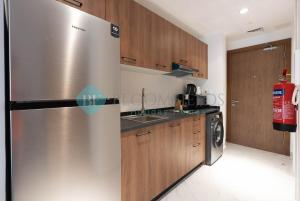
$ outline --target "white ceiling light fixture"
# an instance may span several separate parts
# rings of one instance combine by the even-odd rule
[[[244,14],[248,13],[249,9],[248,11],[248,8],[243,8],[240,10],[240,14],[244,15]]]

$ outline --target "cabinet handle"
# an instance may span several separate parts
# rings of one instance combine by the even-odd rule
[[[198,144],[193,145],[193,147],[197,147],[200,146],[201,143],[196,143]]]
[[[156,67],[159,68],[167,68],[167,66],[158,64],[156,64]]]
[[[195,135],[201,133],[200,129],[199,131],[194,132],[193,134]]]
[[[149,131],[146,131],[148,132],[144,132],[138,133],[137,132],[136,137],[138,137],[151,134],[153,132]]]
[[[181,124],[179,123],[175,124],[176,125],[172,124],[174,125],[170,125],[168,126],[172,128],[181,126]]]
[[[132,63],[136,63],[136,59],[128,57],[121,57],[122,60],[126,62]]]
[[[62,0],[65,2],[74,6],[81,8],[83,5],[83,3],[79,1],[75,0]]]
[[[180,59],[180,62],[186,64],[188,63],[188,61],[183,59]]]

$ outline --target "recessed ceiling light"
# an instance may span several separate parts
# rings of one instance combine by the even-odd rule
[[[240,14],[244,14],[248,13],[249,9],[248,11],[248,8],[243,8],[240,10]]]

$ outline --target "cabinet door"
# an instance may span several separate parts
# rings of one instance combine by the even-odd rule
[[[151,42],[152,40],[151,47],[151,57],[152,59],[151,64],[154,68],[155,69],[163,71],[169,72],[171,71],[172,57],[171,59],[172,53],[172,43],[171,39],[172,35],[171,24],[167,21],[159,16],[155,14],[152,14],[151,21]]]
[[[182,30],[177,27],[174,25],[173,24],[171,28],[172,32],[172,58],[173,62],[181,64],[184,58],[183,57],[183,53],[181,52],[185,52],[182,49],[184,42],[183,40],[182,42],[183,34]]]
[[[160,69],[167,72],[171,72],[172,70],[172,30],[172,24],[166,20],[164,19],[161,20],[163,21],[161,26],[162,26],[163,33],[161,38],[161,52],[160,56],[162,65],[163,65],[163,69]]]
[[[107,0],[106,3],[106,20],[114,24],[119,25],[120,25],[120,2],[123,0]]]
[[[162,124],[154,127],[154,132],[152,136],[150,151],[151,160],[150,167],[151,186],[154,194],[154,197],[158,195],[159,194],[170,185],[170,179],[169,179],[171,168],[172,170],[171,161],[171,153],[173,149],[171,142],[172,144],[171,137],[170,139],[167,132],[167,124]]]
[[[56,0],[83,11],[92,15],[94,15],[103,19],[105,19],[105,10],[106,10],[105,6],[106,0]]]
[[[195,43],[195,56],[196,54],[195,62],[195,66],[198,71],[199,72],[194,73],[194,75],[192,76],[199,78],[201,78],[201,70],[202,72],[201,68],[203,68],[200,66],[204,65],[202,63],[202,48],[201,41],[197,40]]]
[[[180,29],[179,32],[179,41],[177,41],[180,45],[179,44],[180,50],[179,63],[187,66],[191,63],[188,60],[188,47],[189,37],[188,37],[189,35],[184,31]]]
[[[199,74],[198,72],[197,77],[205,79],[209,78],[208,77],[208,48],[207,44],[204,43],[200,41],[198,41],[197,46],[197,51],[200,57],[199,58],[198,64]]]
[[[193,118],[182,119],[182,132],[184,140],[185,155],[184,160],[185,165],[184,168],[184,174],[186,174],[194,168],[194,163],[193,165],[194,160],[193,155]]]
[[[138,18],[139,4],[131,0],[120,0],[119,7],[120,5],[120,17],[119,21],[120,23],[121,55],[121,64],[135,65],[137,64],[138,54]]]
[[[198,116],[193,118],[194,123],[193,121],[193,155],[192,164],[193,168],[194,168],[205,160],[205,116]]]
[[[152,199],[153,194],[151,191],[150,168],[150,154],[151,138],[153,131],[152,127],[146,129],[142,129],[122,134],[122,154],[121,152],[122,158],[122,201],[148,201]]]
[[[134,39],[138,41],[137,60],[137,66],[147,68],[154,68],[151,64],[151,56],[152,58],[151,49],[151,43],[154,41],[151,41],[151,31],[150,33],[151,27],[151,19],[154,14],[147,9],[142,6],[138,4],[136,7],[137,11],[137,26],[138,28],[137,37]]]
[[[169,185],[177,181],[182,175],[184,171],[184,160],[183,162],[185,148],[184,150],[184,148],[182,135],[181,130],[181,122],[179,121],[175,121],[167,124],[167,130],[166,134],[168,135],[169,147],[168,145],[169,155],[169,159],[167,176]]]
[[[204,65],[203,69],[202,74],[203,72],[203,78],[208,79],[208,45],[204,43],[203,52],[204,52],[203,55],[203,67]]]
[[[204,115],[202,115],[200,121],[200,127],[201,125],[200,132],[200,147],[201,145],[200,150],[201,151],[200,158],[200,163],[204,162],[205,161],[206,147],[206,116]]]
[[[197,65],[198,64],[197,61],[197,42],[198,42],[196,38],[191,35],[187,35],[187,62],[188,60],[187,66],[189,66],[190,67],[198,70]]]

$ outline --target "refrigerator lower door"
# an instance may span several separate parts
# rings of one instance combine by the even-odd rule
[[[13,201],[121,201],[121,163],[120,126],[119,105],[110,105],[102,107],[96,115],[90,116],[86,115],[80,108],[68,108],[14,111],[12,113],[12,183]]]
[[[99,91],[104,97],[111,98],[119,98],[120,84],[120,40],[111,35],[111,24],[101,19],[78,10],[55,0],[9,0],[9,7],[10,18],[9,23],[10,49],[10,61],[11,101],[26,101],[75,99],[83,89],[91,85]]]

